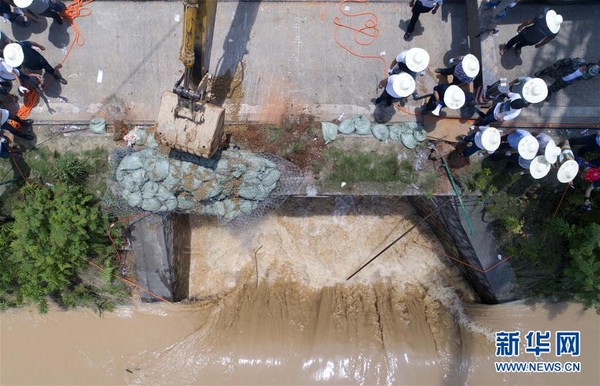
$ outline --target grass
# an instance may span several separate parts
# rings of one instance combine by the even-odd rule
[[[327,176],[327,180],[337,186],[342,180],[347,183],[374,182],[410,181],[414,178],[411,165],[406,161],[401,164],[398,164],[395,154],[380,154],[374,151],[367,152],[355,151],[351,153],[335,148],[327,148],[324,153],[325,164],[330,167],[331,173]],[[410,167],[410,171],[405,163]]]
[[[436,193],[437,181],[439,177],[438,173],[434,171],[429,173],[425,176],[420,184],[421,191],[426,197],[430,198]]]

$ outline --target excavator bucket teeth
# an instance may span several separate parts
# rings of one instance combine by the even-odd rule
[[[218,149],[223,135],[224,127],[224,117],[225,111],[221,107],[208,103],[197,104],[193,110],[189,108],[189,101],[180,101],[180,97],[176,94],[171,92],[164,92],[162,97],[157,119],[155,137],[158,142],[169,147],[206,158],[211,158]]]

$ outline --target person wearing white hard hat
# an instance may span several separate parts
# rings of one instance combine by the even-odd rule
[[[510,121],[516,118],[520,113],[522,108],[527,105],[519,94],[509,92],[507,100],[496,102],[484,115],[480,110],[478,113],[481,119],[474,125],[479,126],[485,126],[495,122],[499,122]]]
[[[445,84],[441,84],[433,87],[433,92],[428,102],[425,107],[425,111],[431,111],[433,115],[439,116],[440,112],[443,107],[447,107],[454,110],[460,109],[465,103],[466,99],[464,91],[459,87],[455,85]]]
[[[417,21],[421,13],[427,13],[431,11],[432,15],[436,13],[439,7],[439,6],[443,4],[443,0],[410,0],[409,5],[412,9],[412,16],[407,28],[406,32],[403,39],[408,40],[413,32]]]
[[[523,22],[517,29],[518,34],[506,43],[500,45],[500,54],[502,55],[508,50],[514,46],[516,55],[520,56],[522,47],[534,45],[538,48],[548,43],[557,36],[564,18],[553,10],[549,10],[544,14],[540,15],[533,19],[529,19]]]
[[[548,88],[545,82],[541,78],[523,77],[518,77],[518,78],[509,83],[509,91],[520,94],[523,99],[528,105],[544,101],[548,94]]]
[[[531,133],[526,130],[522,129],[518,129],[507,135],[507,140],[508,146],[512,149],[517,151],[520,157],[526,160],[531,160],[536,157],[538,153],[540,144],[537,140]],[[508,156],[512,154],[511,149],[505,153]]]
[[[466,55],[457,57],[450,59],[451,66],[446,68],[437,68],[434,72],[444,75],[453,75],[453,79],[452,84],[458,85],[461,84],[467,84],[473,82],[480,70],[480,65],[478,59],[472,54],[468,54]]]
[[[39,78],[39,75],[32,72],[35,71],[43,70],[63,84],[67,84],[67,81],[58,73],[57,69],[61,67],[60,63],[56,68],[53,68],[43,56],[36,50],[32,47],[36,47],[41,50],[45,50],[45,47],[34,42],[28,41],[21,41],[23,42],[9,43],[3,50],[3,56],[6,63],[10,66],[18,69],[25,75]]]
[[[39,16],[43,16],[53,18],[56,23],[60,25],[63,23],[61,13],[66,10],[66,6],[61,0],[13,0],[16,6],[24,10],[26,9],[29,14],[32,15],[34,20],[39,20]]]
[[[430,58],[426,50],[416,47],[401,52],[393,59],[389,67],[388,72],[389,75],[404,72],[409,73],[415,80],[417,73],[424,71],[428,66]]]
[[[491,154],[495,152],[500,147],[501,141],[500,132],[496,128],[485,126],[480,126],[479,128],[461,139],[467,143],[472,143],[472,145],[464,150],[461,155],[464,157],[468,157],[480,150],[484,150]]]
[[[384,89],[381,95],[376,99],[375,104],[379,104],[385,102],[386,106],[389,106],[396,100],[404,98],[414,93],[416,87],[414,78],[407,73],[403,72],[399,74],[393,74],[380,82],[379,87]]]

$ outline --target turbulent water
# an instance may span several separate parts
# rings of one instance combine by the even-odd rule
[[[571,303],[556,306],[512,304],[496,306],[479,305],[457,269],[440,255],[440,246],[427,228],[421,225],[349,282],[347,277],[419,219],[403,200],[340,197],[329,200],[293,199],[277,212],[243,229],[228,230],[202,218],[192,219],[190,293],[197,301],[188,305],[142,304],[125,307],[100,318],[86,311],[52,312],[47,316],[40,316],[30,309],[7,312],[1,315],[1,384],[220,384],[449,384],[600,384],[597,360],[600,354],[600,317]],[[551,330],[579,330],[582,335],[581,356],[582,372],[575,374],[501,374],[494,371],[494,332],[502,330]],[[554,355],[546,354],[537,359],[531,354],[518,360],[558,360]]]

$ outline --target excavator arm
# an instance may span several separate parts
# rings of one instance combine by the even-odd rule
[[[212,36],[217,0],[183,0],[184,10],[182,41],[179,58],[185,68],[181,77],[174,86],[172,92],[165,92],[162,97],[157,120],[155,136],[158,142],[172,148],[200,156],[210,158],[217,151],[223,135],[224,117],[224,110],[220,107],[210,103],[208,89],[211,77],[206,70],[208,66],[206,58],[209,54],[208,41]],[[201,78],[194,89],[193,76],[196,62],[197,34],[199,24],[202,31],[199,41],[201,54],[200,67]]]

